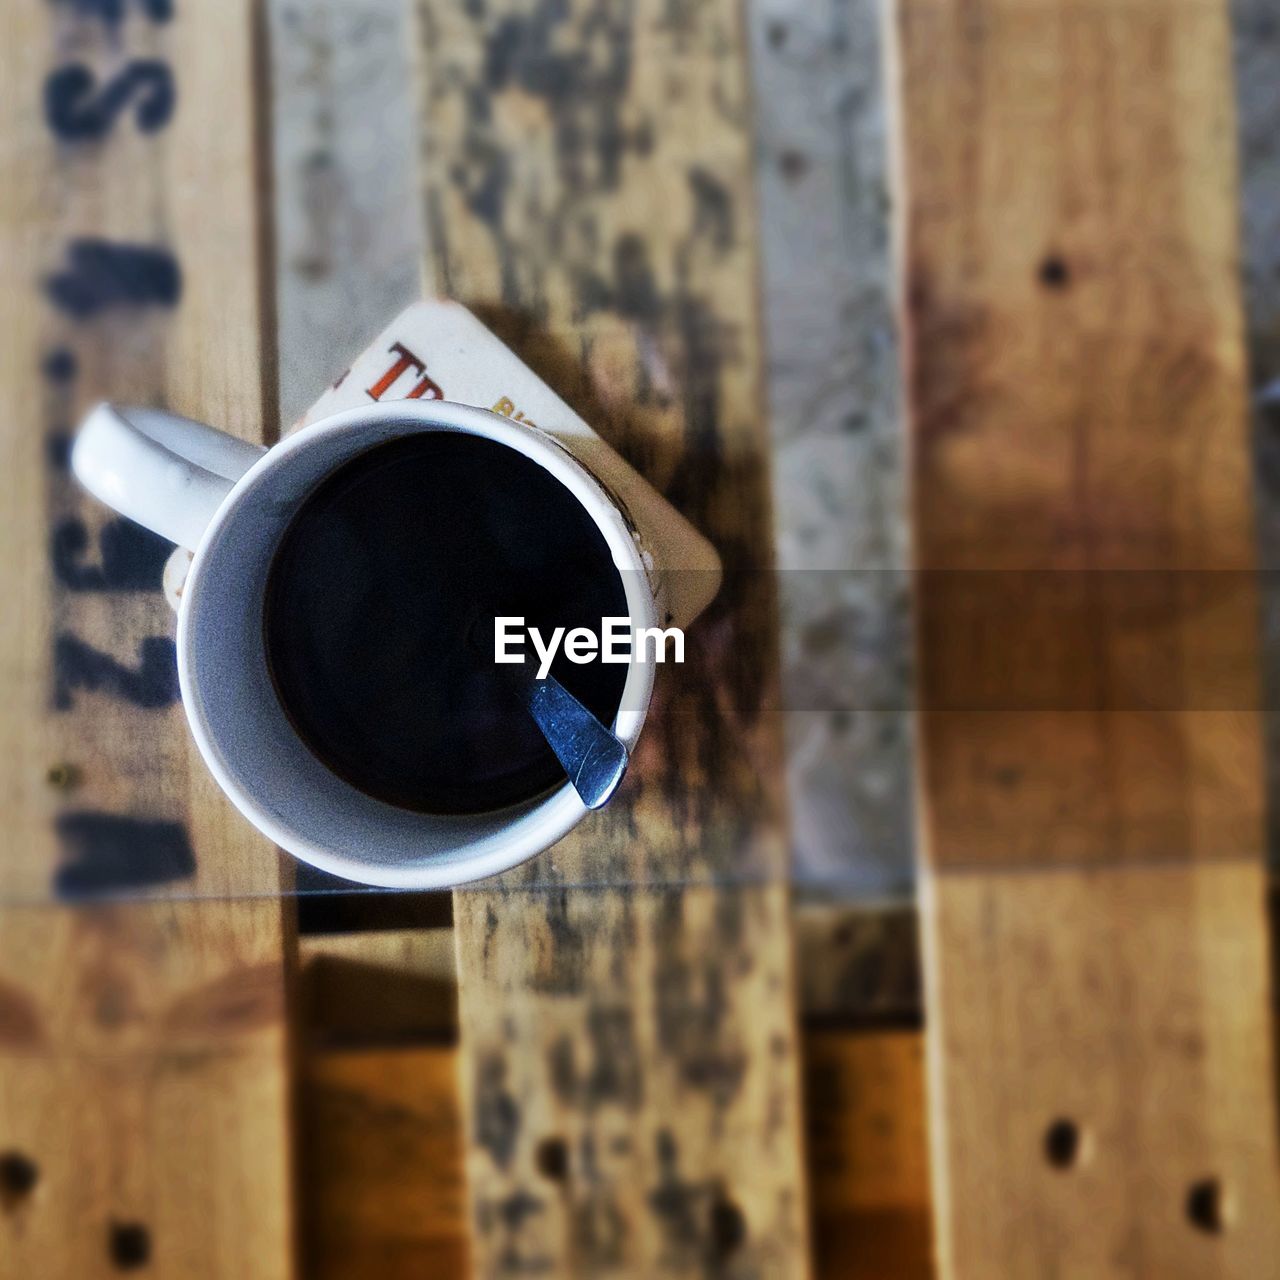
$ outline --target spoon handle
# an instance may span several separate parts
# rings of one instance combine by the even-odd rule
[[[514,667],[512,685],[562,766],[583,802],[590,809],[599,808],[610,798],[625,774],[629,758],[626,746],[554,677],[540,678],[530,674],[528,668]]]

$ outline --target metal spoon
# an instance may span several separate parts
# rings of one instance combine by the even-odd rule
[[[507,675],[509,685],[533,719],[585,805],[590,809],[598,809],[611,797],[625,774],[629,758],[625,744],[552,676],[539,678],[531,661],[524,664],[498,667]]]
[[[495,669],[504,676],[508,687],[529,713],[585,805],[594,810],[605,804],[621,782],[629,762],[629,753],[624,743],[553,676],[538,678],[536,663],[529,657],[522,664],[495,664]],[[485,652],[484,630],[477,622],[468,629],[468,644],[478,653]]]

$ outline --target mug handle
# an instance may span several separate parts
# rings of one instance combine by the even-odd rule
[[[249,443],[212,427],[166,411],[135,407],[120,407],[102,403],[83,420],[71,453],[72,472],[88,491],[121,514],[188,550],[195,550],[219,506],[235,484],[267,450],[262,446]]]

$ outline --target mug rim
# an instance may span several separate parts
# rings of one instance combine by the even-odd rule
[[[378,426],[397,435],[424,434],[434,430],[460,431],[512,447],[560,480],[579,501],[606,540],[623,584],[633,624],[651,628],[658,622],[654,585],[634,530],[621,508],[595,476],[555,438],[540,428],[483,409],[447,401],[393,401],[352,408],[318,419],[286,436],[262,455],[231,488],[204,532],[189,569],[179,605],[176,642],[179,682],[186,717],[204,762],[237,809],[271,841],[311,865],[357,883],[400,889],[445,888],[509,870],[557,842],[589,812],[569,782],[511,808],[516,815],[500,839],[467,839],[463,833],[468,821],[506,812],[502,808],[475,815],[421,815],[425,844],[431,832],[458,831],[449,856],[395,865],[363,857],[356,851],[323,846],[288,826],[234,775],[208,719],[200,692],[201,668],[192,626],[193,600],[199,599],[204,568],[243,503],[263,477],[336,432],[355,432],[361,427]],[[651,703],[654,679],[653,663],[630,663],[613,728],[630,750],[634,747]],[[334,466],[340,466],[363,450],[355,446]]]

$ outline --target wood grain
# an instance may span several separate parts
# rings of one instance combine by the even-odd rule
[[[870,1280],[879,1277],[912,1280],[933,1276],[931,1203],[926,1135],[923,1035],[918,1031],[866,1031],[828,1028],[806,1030],[804,1038],[806,1108],[816,1274],[827,1280]]]
[[[945,1274],[1271,1275],[1280,1242],[1262,863],[1263,798],[1256,649],[1257,611],[1237,261],[1234,149],[1226,5],[1098,5],[1089,0],[983,0],[971,5],[901,0],[892,13],[919,606],[926,980],[938,1241]]]
[[[4,843],[0,893],[10,904],[0,916],[0,1153],[22,1159],[35,1180],[0,1212],[0,1276],[84,1279],[139,1265],[164,1278],[292,1275],[285,945],[288,931],[276,852],[234,815],[198,759],[174,696],[172,618],[158,588],[166,548],[127,529],[76,489],[66,468],[66,436],[85,407],[104,396],[170,407],[261,440],[272,380],[262,344],[271,327],[258,213],[257,8],[251,2],[181,7],[168,21],[152,21],[149,6],[67,5],[30,0],[13,8],[0,59],[0,132],[8,161],[0,202],[0,330],[6,336],[0,356],[0,553],[7,606],[0,624]],[[112,114],[106,85],[132,85]]]
[[[807,1251],[777,706],[776,626],[759,340],[747,63],[736,5],[501,3],[479,9],[427,0],[418,5],[428,285],[472,308],[714,542],[730,571],[722,595],[690,634],[686,666],[667,670],[623,793],[571,838],[498,885],[455,897],[476,1272],[508,1275],[532,1265],[564,1273],[804,1275]],[[572,1173],[563,1188],[549,1188],[537,1169],[539,1150],[562,1152]]]
[[[458,1277],[467,1272],[468,1226],[463,1165],[463,1128],[458,1086],[458,1051],[450,1045],[330,1050],[307,1055],[299,1094],[303,1139],[301,1195],[308,1275],[318,1280],[418,1280],[421,1276]]]

